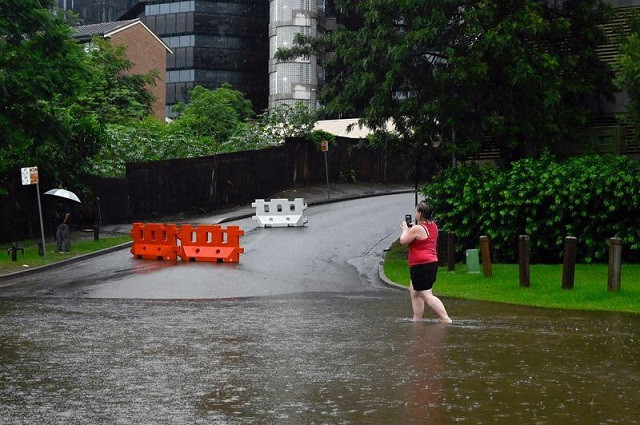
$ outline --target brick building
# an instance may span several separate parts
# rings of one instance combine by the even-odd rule
[[[165,120],[166,88],[166,69],[167,53],[173,54],[172,50],[159,38],[139,19],[129,20],[79,26],[74,28],[74,38],[82,42],[86,42],[97,36],[110,39],[113,44],[125,46],[127,58],[132,62],[132,68],[127,72],[131,74],[145,74],[153,70],[157,72],[159,77],[155,85],[149,85],[149,90],[156,99],[152,107],[152,114],[160,120]]]

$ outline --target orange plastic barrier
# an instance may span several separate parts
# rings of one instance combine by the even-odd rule
[[[235,263],[239,263],[239,254],[244,253],[244,248],[240,246],[240,236],[244,235],[244,231],[237,226],[230,226],[223,228],[218,225],[201,225],[195,228],[191,225],[182,225],[179,232],[179,236],[181,243],[178,254],[182,260],[188,261],[228,262]]]
[[[174,224],[146,223],[133,223],[133,227],[131,233],[133,240],[133,244],[130,251],[137,258],[142,259],[177,260],[178,246],[177,242],[178,232],[178,227]]]

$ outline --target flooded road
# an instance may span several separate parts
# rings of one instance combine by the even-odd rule
[[[0,297],[152,299],[202,299],[282,295],[295,293],[360,291],[374,286],[382,286],[378,274],[378,267],[383,253],[400,235],[399,223],[403,220],[405,212],[413,210],[413,195],[405,193],[315,206],[307,210],[308,222],[306,227],[257,229],[255,220],[248,218],[229,223],[240,226],[246,232],[240,241],[244,251],[238,264],[222,264],[137,260],[125,249],[53,270],[28,276],[20,276],[10,281],[0,283]]]
[[[411,306],[405,293],[394,289],[356,292],[307,293],[255,298],[176,300],[145,300],[54,298],[0,298],[0,416],[2,424],[298,424],[305,423],[438,424],[461,423],[592,424],[607,423],[630,424],[640,422],[640,315],[557,311],[453,300],[444,300],[455,323],[447,326],[429,320],[416,324],[410,323]]]

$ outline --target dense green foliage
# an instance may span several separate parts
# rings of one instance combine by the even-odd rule
[[[85,168],[88,173],[106,177],[125,177],[126,162],[148,161],[203,156],[223,153],[266,148],[281,145],[286,137],[304,137],[318,143],[320,139],[334,141],[333,135],[312,130],[318,116],[303,103],[295,106],[285,105],[270,109],[253,120],[248,119],[253,115],[250,101],[245,98],[244,94],[225,84],[219,88],[212,90],[197,86],[190,93],[191,102],[176,107],[180,115],[170,123],[161,123],[152,118],[141,121],[131,120],[125,123],[111,123],[106,125],[106,138],[99,152],[91,158],[89,165]]]
[[[578,237],[578,261],[587,263],[607,261],[608,239],[615,236],[622,238],[624,243],[624,257],[635,262],[640,262],[640,231],[637,224],[640,212],[640,162],[618,156],[584,156],[558,162],[546,154],[540,159],[527,159],[516,161],[509,169],[495,169],[466,166],[448,171],[423,188],[423,192],[434,207],[440,226],[457,234],[457,253],[478,246],[479,235],[488,235],[491,242],[492,257],[497,261],[516,261],[518,235],[526,234],[530,236],[531,259],[535,262],[557,262],[562,260],[563,242],[566,236]]]
[[[105,124],[125,125],[129,122],[141,120],[148,116],[153,98],[146,85],[155,83],[156,74],[130,75],[131,63],[126,57],[124,46],[112,46],[109,41],[96,38],[90,44],[82,45],[73,40],[68,22],[69,16],[61,13],[52,13],[53,0],[26,0],[22,1],[0,0],[0,186],[5,186],[7,194],[17,189],[10,187],[21,167],[38,165],[42,182],[82,190],[82,173],[95,167],[89,161],[114,133],[105,134]]]
[[[402,1],[380,0],[363,2],[340,1],[343,11],[360,14],[363,24],[355,29],[341,28],[320,38],[297,36],[298,47],[278,50],[276,57],[286,59],[326,50],[332,51],[324,63],[329,79],[320,94],[329,114],[360,117],[370,128],[384,128],[388,120],[392,118],[400,135],[419,143],[430,140],[463,156],[475,152],[488,142],[500,147],[505,162],[540,151],[545,147],[554,147],[560,142],[581,142],[590,111],[588,103],[612,91],[611,72],[595,55],[596,46],[605,40],[599,24],[605,22],[609,9],[601,0],[570,1],[504,0],[475,1],[425,0]]]
[[[92,157],[85,169],[89,174],[106,177],[124,177],[126,172],[126,163],[168,159],[193,157],[209,155],[215,153],[209,138],[197,137],[182,130],[158,121],[154,118],[149,117],[143,121],[136,122],[132,121],[126,124],[107,124],[105,141],[96,155]]]
[[[281,104],[276,107],[268,109],[258,116],[257,120],[249,122],[223,145],[223,151],[233,151],[264,148],[281,145],[287,137],[291,138],[296,137],[309,139],[319,144],[319,139],[334,141],[334,137],[325,132],[315,131],[313,129],[319,115],[302,102],[295,105]]]
[[[78,168],[98,147],[100,136],[99,127],[95,116],[80,114],[73,105],[76,98],[85,88],[86,75],[89,71],[84,52],[70,37],[71,30],[65,20],[54,17],[50,10],[51,0],[1,0],[0,5],[0,185],[8,185],[8,173],[19,173],[19,167],[38,165],[42,174],[55,182],[75,182],[79,179]]]
[[[170,123],[162,123],[151,117],[141,121],[131,119],[121,123],[116,120],[106,125],[106,134],[105,141],[97,154],[92,157],[86,171],[91,174],[107,177],[125,177],[126,162],[133,162],[204,156],[231,150],[235,147],[227,142],[233,135],[242,131],[246,126],[246,120],[253,115],[250,101],[245,98],[243,93],[233,89],[227,84],[215,90],[210,90],[197,85],[190,93],[191,103],[177,105],[176,108],[180,115]]]
[[[158,78],[157,72],[152,71],[147,74],[133,74],[129,73],[133,65],[126,55],[126,47],[122,45],[114,45],[107,39],[96,37],[86,47],[86,59],[89,64],[90,73],[86,75],[86,88],[75,103],[83,115],[96,115],[101,123],[125,123],[135,120],[141,120],[150,115],[154,97],[148,89],[148,85],[155,85]]]
[[[194,87],[189,93],[189,101],[186,105],[181,103],[174,107],[174,111],[178,112],[179,116],[174,122],[174,126],[197,137],[203,136],[211,138],[212,143],[218,144],[227,140],[244,125],[245,121],[254,115],[250,100],[246,99],[243,93],[233,89],[229,84],[224,84],[219,88],[213,91],[200,86]]]

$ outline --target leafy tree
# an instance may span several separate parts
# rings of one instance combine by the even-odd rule
[[[210,155],[216,153],[208,138],[202,137],[196,137],[172,126],[161,122],[152,117],[139,122],[133,121],[126,124],[110,124],[106,126],[106,136],[105,141],[100,150],[91,160],[86,169],[88,173],[105,177],[126,177],[126,162],[136,162]]]
[[[197,137],[210,137],[213,144],[218,144],[227,140],[244,125],[245,121],[254,115],[252,108],[251,101],[245,98],[243,93],[233,89],[229,84],[225,84],[213,91],[200,86],[194,87],[189,93],[189,103],[185,104],[181,103],[175,106],[173,110],[180,114],[174,121],[173,125]]]
[[[272,108],[267,109],[260,117],[260,125],[267,131],[274,136],[282,139],[286,137],[302,137],[311,132],[317,120],[317,113],[309,108],[306,104],[299,102],[294,105],[282,104]]]
[[[618,88],[626,93],[629,97],[629,104],[627,109],[626,120],[636,128],[636,139],[640,141],[640,16],[635,16],[630,21],[631,31],[627,34],[622,36],[620,42],[620,51],[617,63],[617,75],[615,81]]]
[[[108,177],[124,177],[127,162],[146,161],[202,156],[237,150],[237,145],[228,143],[229,138],[234,134],[243,132],[247,126],[246,121],[253,113],[250,100],[245,99],[244,94],[233,89],[227,84],[215,90],[211,90],[198,86],[190,92],[190,102],[186,105],[180,104],[175,107],[180,114],[172,123],[166,124],[150,118],[139,121],[113,123],[106,126],[107,137],[99,152],[91,158],[90,164],[86,168],[88,173]]]
[[[106,129],[107,136],[99,152],[92,157],[86,171],[91,174],[107,177],[125,177],[126,162],[144,161],[202,156],[223,153],[266,148],[279,145],[284,142],[284,137],[303,137],[319,145],[323,139],[333,143],[336,139],[326,132],[313,130],[317,115],[302,103],[295,106],[285,105],[266,111],[253,121],[230,120],[236,127],[235,134],[219,142],[206,135],[195,134],[190,127],[182,122],[183,116],[169,125],[150,118],[139,122],[135,121],[124,124],[107,124]],[[198,116],[194,115],[188,119],[197,121]]]
[[[240,128],[223,146],[224,151],[246,150],[281,145],[287,137],[306,137],[313,133],[313,128],[317,119],[317,113],[301,102],[294,105],[284,104],[268,109],[255,120]]]
[[[481,145],[486,139],[493,140],[501,149],[503,158],[509,161],[539,153],[543,147],[554,148],[564,142],[584,142],[586,129],[591,115],[590,102],[602,96],[609,96],[613,90],[611,70],[596,57],[596,47],[606,40],[600,26],[609,15],[609,8],[599,0],[579,1],[547,1],[513,0],[480,3],[463,14],[464,30],[463,34],[470,42],[455,44],[447,52],[448,66],[436,69],[436,79],[447,95],[439,99],[446,125],[459,135],[461,142]],[[471,42],[472,34],[480,35]]]
[[[123,123],[133,120],[141,120],[149,115],[155,98],[148,89],[148,85],[155,85],[159,76],[157,72],[151,71],[146,74],[133,74],[127,73],[132,67],[132,63],[126,56],[126,46],[114,44],[109,40],[96,36],[87,47],[87,58],[89,62],[91,73],[88,80],[87,88],[76,102],[83,113],[97,115],[102,123]]]
[[[298,47],[278,51],[277,57],[284,59],[332,49],[324,64],[331,78],[320,93],[329,113],[360,117],[370,128],[383,129],[389,119],[393,120],[399,134],[415,146],[440,142],[432,135],[440,135],[444,146],[463,155],[474,152],[490,141],[498,145],[507,161],[565,141],[579,141],[590,112],[589,101],[609,93],[612,87],[610,71],[595,56],[595,47],[605,39],[599,25],[607,18],[609,8],[600,0],[571,1],[501,0],[470,1],[430,0],[399,1],[395,0],[381,0],[373,2],[339,2],[343,8],[362,17],[362,25],[353,31],[343,27],[320,38],[297,36]]]
[[[78,93],[83,88],[87,67],[82,49],[70,37],[71,30],[63,20],[53,16],[50,9],[52,2],[48,0],[0,0],[0,180],[7,185],[9,173],[17,173],[19,167],[38,165],[44,174],[59,182],[70,182],[77,179],[76,171],[84,157],[95,149],[99,136],[99,129],[92,117],[77,117],[70,106]]]

